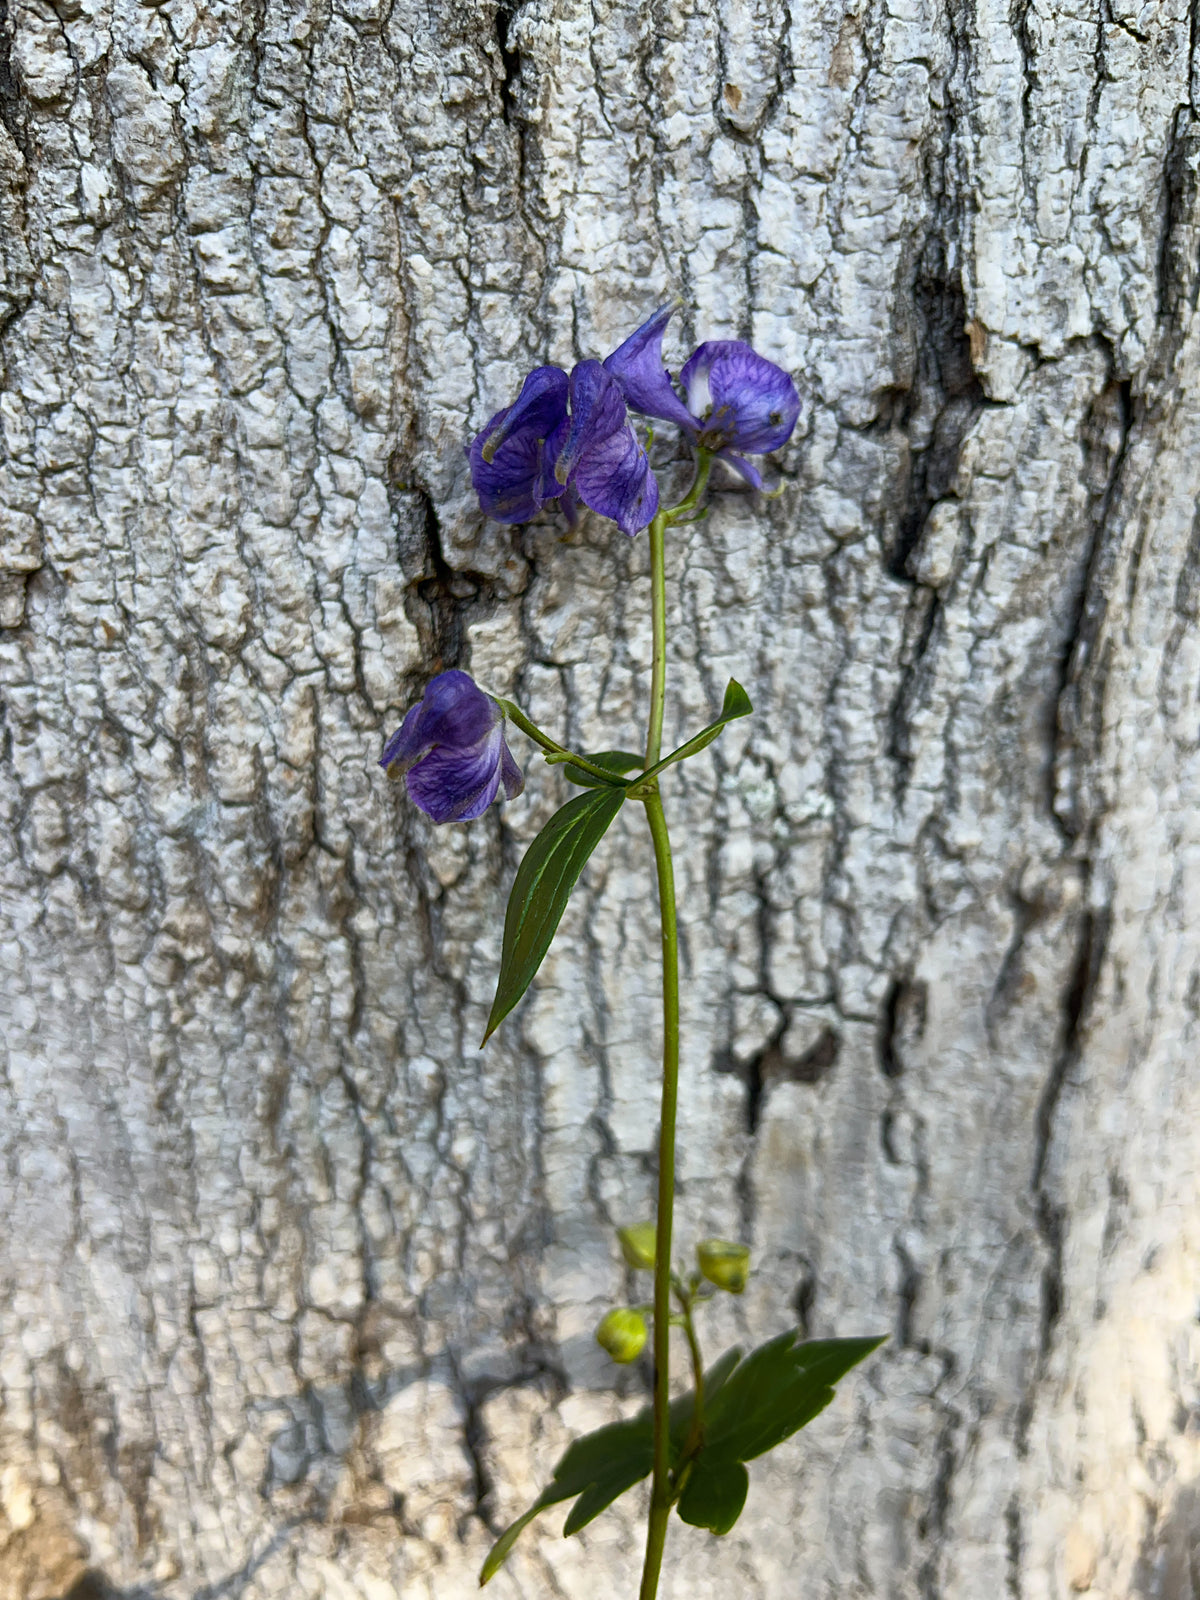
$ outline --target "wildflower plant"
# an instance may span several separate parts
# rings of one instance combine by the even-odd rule
[[[651,1492],[640,1600],[656,1596],[670,1514],[720,1536],[735,1526],[749,1489],[746,1465],[809,1423],[833,1398],[835,1384],[883,1341],[876,1337],[802,1341],[794,1328],[747,1353],[735,1347],[704,1367],[696,1313],[715,1293],[742,1294],[751,1271],[749,1247],[715,1237],[698,1242],[690,1270],[673,1266],[673,1213],[680,1040],[678,944],[672,856],[660,783],[671,767],[696,755],[753,707],[743,687],[731,679],[715,720],[665,756],[662,752],[666,667],[665,539],[672,525],[701,516],[714,462],[722,462],[755,491],[763,487],[762,471],[751,459],[784,446],[795,428],[801,405],[791,377],[739,340],[703,342],[688,359],[674,382],[663,363],[662,338],[676,305],[662,307],[604,361],[584,360],[569,373],[549,364],[532,370],[513,404],[494,415],[467,448],[472,480],[483,512],[504,523],[523,523],[551,505],[573,522],[583,506],[609,519],[630,537],[648,528],[651,564],[653,649],[645,750],[573,752],[544,732],[513,702],[484,692],[461,670],[436,675],[384,749],[381,766],[404,779],[411,801],[437,824],[473,820],[499,798],[520,795],[524,781],[506,742],[507,724],[519,730],[582,791],[557,810],[531,844],[517,871],[507,909],[498,979],[484,1045],[525,993],[545,956],[579,874],[624,805],[641,804],[647,817],[656,864],[663,956],[663,1056],[655,1218],[619,1228],[617,1242],[626,1266],[653,1275],[653,1293],[646,1305],[613,1307],[599,1323],[596,1339],[616,1364],[636,1361],[653,1330],[653,1398],[650,1407],[573,1442],[533,1506],[501,1535],[483,1564],[481,1584],[496,1574],[529,1521],[551,1505],[572,1500],[563,1534],[575,1533],[648,1475]],[[649,456],[629,413],[677,425],[694,454],[692,482],[680,501],[664,508]],[[671,1397],[671,1329],[683,1331],[689,1355],[691,1387]]]

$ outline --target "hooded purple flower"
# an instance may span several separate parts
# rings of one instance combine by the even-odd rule
[[[515,404],[493,416],[468,448],[472,480],[483,510],[497,520],[511,523],[527,521],[549,500],[563,496],[569,517],[579,501],[615,521],[624,533],[632,535],[651,521],[658,507],[658,487],[646,456],[631,427],[621,389],[598,361],[579,362],[570,375],[554,366],[539,367],[529,375]]]
[[[698,347],[679,374],[685,398],[680,400],[662,363],[662,337],[675,305],[664,306],[604,361],[605,368],[616,380],[628,404],[637,411],[672,422],[684,429],[699,447],[714,453],[734,467],[755,488],[761,487],[761,474],[741,453],[765,454],[780,447],[791,437],[801,406],[793,381],[780,367],[760,356],[742,341],[711,341]]]
[[[462,671],[450,670],[438,675],[427,685],[423,699],[409,710],[399,730],[388,740],[380,764],[391,775],[404,775],[410,799],[437,824],[479,818],[498,796],[502,784],[509,800],[523,791],[524,779],[504,741],[502,709]]]
[[[547,500],[563,494],[563,485],[555,479],[554,466],[568,432],[567,404],[569,383],[566,373],[553,365],[536,367],[526,379],[516,403],[495,414],[467,448],[472,480],[483,511],[499,522],[516,523],[531,520]]]

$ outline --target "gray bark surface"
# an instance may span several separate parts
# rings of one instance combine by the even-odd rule
[[[458,0],[8,0],[0,9],[0,969],[0,1600],[465,1598],[493,1530],[526,1504],[570,1436],[640,1403],[643,1374],[614,1375],[590,1337],[603,1308],[628,1294],[610,1230],[649,1212],[656,1110],[657,938],[646,830],[629,814],[595,858],[530,999],[481,1055],[506,893],[519,853],[566,790],[531,758],[527,797],[466,828],[431,829],[373,763],[428,674],[458,664],[585,748],[637,742],[649,676],[647,545],[595,522],[500,529],[474,510],[461,446],[536,363],[602,355],[676,288],[685,300],[667,355],[702,337],[743,337],[796,374],[805,409],[773,503],[723,491],[706,522],[672,534],[669,740],[708,721],[731,674],[760,708],[666,786],[681,883],[685,971],[680,1233],[746,1236],[761,1273],[708,1327],[712,1349],[801,1322],[812,1334],[890,1332],[891,1342],[804,1436],[755,1468],[746,1516],[727,1540],[673,1530],[664,1595],[914,1600],[1193,1600],[1200,1588],[1198,1021],[1200,1017],[1200,37],[1196,0],[536,0],[498,8]],[[629,1595],[638,1565],[641,1504],[634,1496],[571,1542],[548,1516],[493,1586],[497,1598]]]

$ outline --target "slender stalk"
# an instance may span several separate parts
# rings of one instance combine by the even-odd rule
[[[692,1364],[695,1401],[691,1424],[681,1457],[681,1464],[691,1459],[699,1448],[702,1441],[704,1424],[704,1379],[703,1362],[693,1318],[693,1297],[689,1294],[682,1297],[684,1327],[689,1346]]]
[[[652,591],[652,622],[653,642],[651,696],[645,759],[646,768],[653,766],[660,760],[665,699],[666,643],[665,531],[669,513],[660,510],[649,526]]]
[[[493,697],[510,720],[545,751],[547,761],[553,764],[571,763],[610,784],[622,782],[617,774],[564,747],[543,731],[512,701],[499,697]]]
[[[655,852],[661,919],[663,970],[663,1068],[659,1144],[654,1291],[654,1436],[651,1504],[640,1600],[655,1600],[671,1507],[669,1440],[671,1265],[675,1171],[675,1135],[679,1063],[679,994],[678,945],[673,867],[667,825],[657,784],[643,798]],[[645,765],[654,766],[661,752],[666,663],[665,530],[668,515],[661,511],[650,524],[653,647],[651,697]]]
[[[671,1263],[675,1177],[676,1123],[680,1050],[678,943],[674,877],[669,834],[656,780],[647,793],[641,793],[654,846],[659,892],[663,964],[663,1070],[660,1119],[654,1291],[654,1430],[651,1504],[639,1600],[655,1600],[672,1504],[669,1439]],[[712,454],[700,449],[692,485],[681,503],[658,512],[649,526],[652,591],[652,663],[651,700],[644,765],[648,770],[660,762],[665,701],[666,631],[665,529],[697,506],[708,483]],[[703,1378],[698,1346],[688,1313],[687,1329],[696,1377],[696,1427],[702,1414]]]
[[[692,483],[686,496],[667,512],[668,521],[673,522],[685,516],[695,508],[706,489],[710,474],[713,452],[699,449]]]
[[[663,979],[663,1071],[659,1142],[654,1294],[654,1440],[651,1506],[640,1600],[655,1600],[671,1504],[669,1444],[671,1272],[677,1095],[679,1067],[679,988],[677,927],[673,868],[668,832],[658,787],[643,799],[655,850],[662,929]]]

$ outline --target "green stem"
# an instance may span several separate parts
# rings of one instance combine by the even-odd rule
[[[695,508],[706,489],[714,456],[712,452],[699,448],[697,454],[697,460],[693,480],[686,497],[666,512],[667,521],[672,523],[686,515]]]
[[[659,1143],[654,1293],[654,1428],[652,1490],[646,1549],[639,1600],[655,1600],[672,1502],[669,1445],[671,1274],[676,1122],[679,1064],[679,991],[678,946],[674,877],[668,830],[657,784],[643,799],[655,853],[661,918],[663,970],[663,1069]],[[666,626],[664,535],[667,517],[661,512],[651,524],[653,655],[651,703],[645,764],[652,765],[659,759],[665,698]]]
[[[662,929],[663,979],[663,1072],[659,1143],[654,1295],[654,1445],[650,1518],[640,1600],[654,1600],[671,1506],[669,1443],[671,1271],[677,1098],[679,1065],[679,995],[678,946],[673,868],[668,833],[661,797],[656,789],[643,800],[655,850]]]
[[[621,784],[622,780],[613,772],[566,748],[546,734],[513,702],[499,697],[493,697],[510,721],[542,748],[546,754],[547,760],[557,764],[570,763],[611,785]]]
[[[704,1381],[703,1362],[692,1314],[693,1303],[692,1296],[683,1297],[684,1326],[691,1355],[695,1399],[692,1420],[681,1458],[681,1464],[686,1463],[696,1454],[702,1441],[704,1422]]]
[[[654,1291],[654,1429],[651,1504],[639,1600],[655,1600],[673,1499],[670,1472],[669,1406],[670,1402],[670,1305],[677,1100],[680,1052],[678,942],[674,878],[669,836],[657,781],[648,792],[637,796],[644,803],[654,847],[658,882],[662,936],[663,974],[663,1070],[660,1119]],[[706,489],[712,461],[711,452],[699,450],[693,483],[683,501],[656,514],[649,527],[652,591],[652,664],[651,699],[644,766],[651,769],[660,761],[665,702],[666,631],[665,532],[669,525],[695,508]],[[700,1357],[689,1315],[687,1328],[694,1364]],[[697,1418],[702,1401],[702,1371],[697,1371]]]
[[[653,767],[660,760],[665,699],[666,647],[665,532],[669,513],[661,510],[651,522],[649,529],[652,589],[652,627],[653,637],[651,702],[644,766]]]

